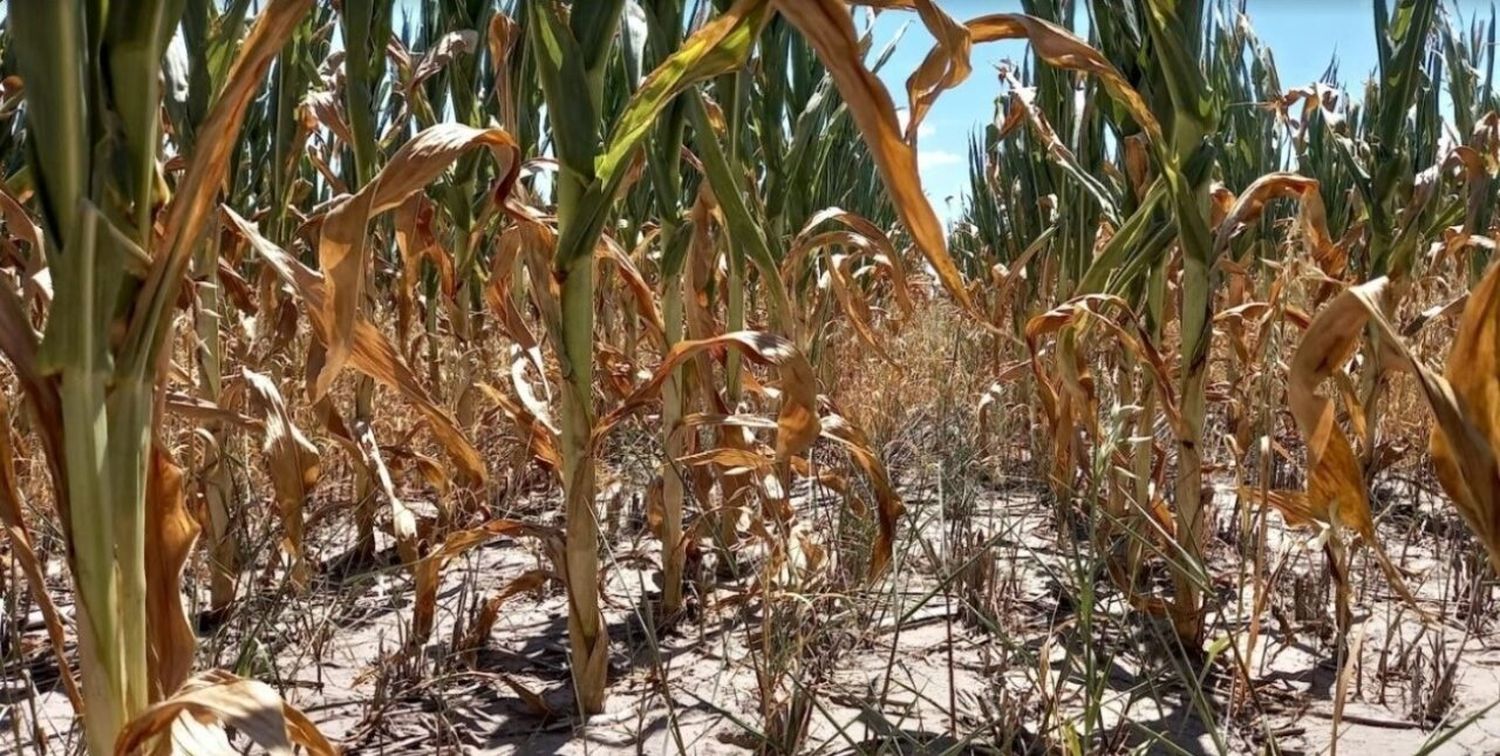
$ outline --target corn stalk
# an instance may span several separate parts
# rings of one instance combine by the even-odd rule
[[[161,536],[155,529],[173,525],[165,515],[148,520],[148,487],[164,498],[181,490],[167,487],[175,469],[153,445],[156,393],[176,295],[201,236],[245,107],[283,40],[310,3],[288,0],[270,4],[232,65],[164,219],[163,236],[154,233],[152,209],[163,196],[159,188],[161,58],[184,5],[165,1],[113,6],[73,3],[18,2],[10,8],[19,68],[27,84],[33,178],[42,211],[57,302],[39,346],[18,312],[1,311],[7,356],[28,379],[24,383],[50,439],[47,445],[79,603],[78,634],[86,706],[83,715],[88,751],[94,754],[113,753],[116,736],[151,703],[177,690],[191,663],[191,639],[176,634],[185,621],[174,581],[156,583],[155,572],[171,568],[165,559],[146,560],[146,543]],[[172,585],[173,594],[152,596],[148,585]]]

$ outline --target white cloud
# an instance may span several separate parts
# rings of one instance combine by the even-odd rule
[[[919,125],[917,133],[919,138],[925,138],[934,136],[937,132],[936,128],[929,120],[925,120]],[[899,126],[903,133],[906,131],[909,121],[909,109],[903,106],[898,108],[896,111]]]

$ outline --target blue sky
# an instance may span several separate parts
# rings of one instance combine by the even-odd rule
[[[1341,78],[1352,87],[1364,81],[1377,65],[1372,9],[1374,2],[1354,0],[1248,0],[1247,13],[1258,36],[1273,51],[1283,87],[1299,86],[1317,80],[1335,54],[1339,57]],[[1028,54],[1023,42],[1002,42],[976,47],[973,56],[973,74],[963,85],[944,93],[924,121],[919,146],[923,184],[940,217],[947,219],[958,211],[958,197],[967,185],[966,151],[969,135],[991,121],[1000,88],[994,66],[1008,59],[1019,63]],[[875,23],[875,50],[883,49],[905,27],[892,58],[881,74],[898,105],[906,103],[905,79],[929,51],[934,41],[913,13],[884,12]],[[1020,0],[939,0],[939,4],[952,16],[960,21],[988,13],[1020,12]],[[1480,4],[1466,1],[1461,5],[1466,28],[1469,15]],[[1486,17],[1489,11],[1487,2],[1482,7]]]

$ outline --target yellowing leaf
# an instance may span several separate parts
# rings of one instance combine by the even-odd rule
[[[201,528],[187,509],[183,488],[183,471],[161,447],[153,446],[147,486],[145,547],[146,559],[146,602],[152,699],[157,700],[181,686],[191,672],[196,648],[196,636],[187,616],[181,589],[182,572]]]
[[[894,206],[912,238],[950,295],[968,312],[976,312],[960,272],[948,253],[945,233],[922,188],[915,149],[904,140],[891,96],[881,81],[864,65],[849,9],[837,0],[777,0],[776,9],[801,32],[827,68],[877,163]]]
[[[370,218],[394,208],[438,178],[450,164],[467,151],[481,146],[489,148],[504,165],[504,173],[513,178],[520,166],[520,149],[509,135],[498,128],[479,129],[456,123],[444,123],[425,129],[402,146],[369,184],[356,194],[338,202],[323,220],[318,248],[319,267],[323,274],[327,295],[319,307],[326,329],[327,358],[314,384],[313,401],[321,399],[351,355],[358,312],[369,259],[367,228]],[[499,186],[509,186],[513,181],[503,179]]]
[[[217,670],[202,674],[188,681],[168,699],[153,705],[134,719],[120,732],[115,745],[116,756],[127,756],[138,752],[163,735],[170,740],[166,753],[196,756],[237,752],[230,748],[224,729],[231,726],[274,756],[292,756],[294,745],[304,748],[310,756],[334,756],[339,752],[301,712],[283,701],[269,686],[259,682],[240,678],[226,671]]]
[[[350,362],[358,370],[403,394],[426,418],[430,428],[455,462],[471,486],[481,486],[487,477],[484,463],[478,452],[463,435],[450,415],[434,403],[409,367],[390,343],[373,325],[358,319],[346,336]],[[254,226],[226,207],[224,212],[231,225],[306,303],[313,328],[318,338],[326,343],[333,329],[327,311],[323,277],[308,268],[263,237]]]

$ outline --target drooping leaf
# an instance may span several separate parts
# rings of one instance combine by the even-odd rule
[[[806,358],[785,338],[761,332],[741,331],[703,339],[682,341],[672,347],[650,379],[639,387],[617,407],[596,423],[595,436],[602,435],[620,420],[641,407],[658,393],[662,385],[678,365],[708,350],[730,347],[737,349],[752,361],[777,366],[781,376],[781,405],[777,420],[776,460],[785,460],[804,454],[819,435],[820,429],[816,405],[816,378]]]
[[[314,385],[314,402],[323,397],[351,355],[360,302],[370,260],[367,240],[369,219],[398,206],[438,178],[461,155],[480,146],[489,148],[504,167],[503,173],[513,177],[520,169],[520,149],[511,136],[497,128],[479,129],[456,123],[444,123],[425,129],[403,145],[369,184],[356,194],[338,202],[323,220],[318,248],[319,266],[327,293],[319,309],[327,328],[325,335],[328,354]],[[514,183],[512,179],[499,182],[502,187]]]
[[[264,425],[262,449],[280,513],[284,532],[283,551],[290,562],[290,574],[293,585],[299,590],[306,587],[311,576],[303,554],[304,505],[319,477],[319,451],[293,422],[283,397],[269,377],[244,368],[240,372],[248,391],[248,402],[251,412],[260,417]]]
[[[464,436],[448,412],[436,405],[410,368],[391,344],[374,326],[363,320],[356,320],[351,333],[347,334],[350,364],[359,371],[396,390],[412,402],[427,420],[432,431],[458,466],[469,485],[478,487],[488,478],[484,463],[478,452]],[[325,343],[334,327],[329,318],[323,278],[267,240],[254,226],[226,207],[224,213],[230,224],[299,296],[306,304],[316,336]]]
[[[168,740],[167,753],[189,755],[232,753],[224,727],[232,727],[274,756],[293,756],[293,745],[303,747],[310,756],[336,756],[338,751],[303,713],[285,702],[266,684],[238,677],[226,671],[218,670],[202,674],[187,681],[169,698],[152,705],[124,727],[116,741],[116,756],[128,756],[154,744],[157,738],[164,737]]]
[[[145,546],[146,554],[146,600],[152,699],[160,700],[183,684],[192,670],[196,648],[196,636],[187,615],[182,593],[182,573],[201,528],[187,508],[183,486],[183,471],[160,446],[153,445],[147,485]]]
[[[933,208],[923,191],[915,150],[904,139],[891,95],[882,82],[861,60],[861,50],[848,7],[837,0],[778,0],[775,5],[778,11],[799,30],[816,51],[832,77],[880,170],[893,204],[908,232],[947,291],[966,311],[976,312],[961,273],[948,253],[946,236]]]

